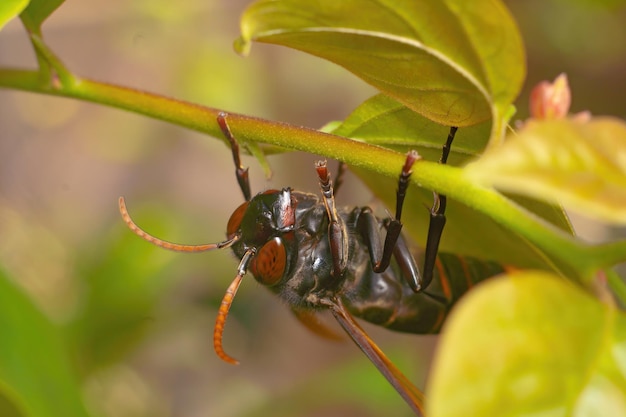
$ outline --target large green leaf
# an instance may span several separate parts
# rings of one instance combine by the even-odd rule
[[[606,117],[600,117],[584,123],[573,120],[557,120],[531,121],[501,147],[493,148],[480,159],[467,167],[466,171],[472,178],[503,190],[524,194],[547,201],[561,203],[566,207],[585,215],[626,225],[626,124],[622,120]]]
[[[468,126],[493,118],[499,134],[503,117],[520,90],[525,74],[524,50],[515,23],[502,3],[496,0],[482,0],[469,2],[462,0],[430,0],[426,1],[398,0],[363,1],[359,0],[302,2],[298,0],[262,0],[254,3],[245,11],[241,23],[242,36],[237,44],[240,51],[247,52],[251,40],[284,45],[322,57],[343,66],[366,81],[419,114],[444,125]]]
[[[11,20],[20,14],[26,7],[29,3],[29,0],[3,0],[0,4],[0,30]]]
[[[63,0],[31,0],[28,5],[28,7],[24,10],[20,16],[22,21],[30,32],[40,35],[41,33],[41,26],[46,19],[65,1]]]
[[[488,281],[478,287],[460,302],[447,321],[429,383],[427,410],[430,417],[549,416],[626,416],[626,315],[612,306],[603,304],[575,285],[549,274],[527,271]]]
[[[13,285],[4,273],[0,271],[0,408],[3,416],[49,417],[58,416],[86,417],[87,413],[82,402],[80,391],[63,342],[60,329],[38,310],[27,296]]]

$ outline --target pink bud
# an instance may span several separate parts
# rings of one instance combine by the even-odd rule
[[[571,95],[566,74],[562,73],[552,83],[544,81],[535,86],[531,92],[530,97],[530,111],[531,117],[539,119],[558,119],[567,116],[571,102]]]

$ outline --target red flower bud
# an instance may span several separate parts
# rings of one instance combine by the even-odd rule
[[[571,95],[566,74],[562,73],[552,83],[544,81],[535,86],[531,92],[530,97],[530,111],[531,117],[539,119],[557,119],[566,117],[568,113],[571,102]]]

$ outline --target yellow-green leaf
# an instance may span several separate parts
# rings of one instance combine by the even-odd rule
[[[29,0],[3,0],[0,4],[0,30],[11,20],[20,14],[29,3]]]
[[[591,217],[626,225],[626,122],[615,118],[599,117],[585,123],[567,119],[528,122],[524,128],[501,146],[489,149],[482,158],[466,167],[466,173],[474,179],[502,190],[527,195],[550,202],[561,203],[567,208]]]
[[[29,31],[40,35],[41,30],[41,26],[46,19],[65,1],[63,0],[30,0],[27,8],[22,12],[21,17],[22,21]]]
[[[581,416],[626,416],[626,317],[623,312],[602,303],[575,285],[548,273],[527,271],[489,280],[468,294],[457,306],[450,316],[444,331],[429,383],[427,410],[430,417],[548,416],[552,417]]]
[[[245,11],[241,23],[242,35],[236,45],[241,52],[246,53],[252,40],[283,45],[310,53],[337,63],[416,112],[432,120],[445,125],[468,126],[493,118],[498,132],[505,114],[518,93],[525,75],[525,62],[522,42],[515,23],[502,3],[497,0],[477,0],[470,2],[462,0],[430,0],[426,1],[396,0],[362,1],[356,0],[303,2],[299,0],[262,0],[254,3]]]

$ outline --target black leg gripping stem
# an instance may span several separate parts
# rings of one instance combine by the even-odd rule
[[[241,163],[239,146],[237,141],[231,131],[226,120],[228,113],[220,112],[217,118],[218,123],[224,135],[230,143],[234,162],[236,167],[236,176],[238,183],[246,201],[250,201],[251,197],[250,183],[249,181],[248,168],[244,168]]]
[[[433,205],[430,211],[430,219],[425,251],[423,275],[422,280],[422,289],[427,288],[433,278],[434,270],[436,263],[439,245],[440,241],[446,221],[445,213],[447,202],[446,196],[434,192],[434,200]],[[439,163],[446,164],[455,135],[458,127],[451,127],[445,144],[442,149],[442,153]]]
[[[415,151],[410,151],[407,155],[406,160],[401,172],[398,182],[398,187],[396,195],[396,209],[395,218],[391,219],[387,227],[387,231],[383,250],[383,254],[380,260],[374,264],[374,271],[379,273],[385,271],[389,265],[397,242],[401,232],[402,228],[401,218],[403,205],[412,172],[411,169],[416,160],[420,158],[419,154]]]

